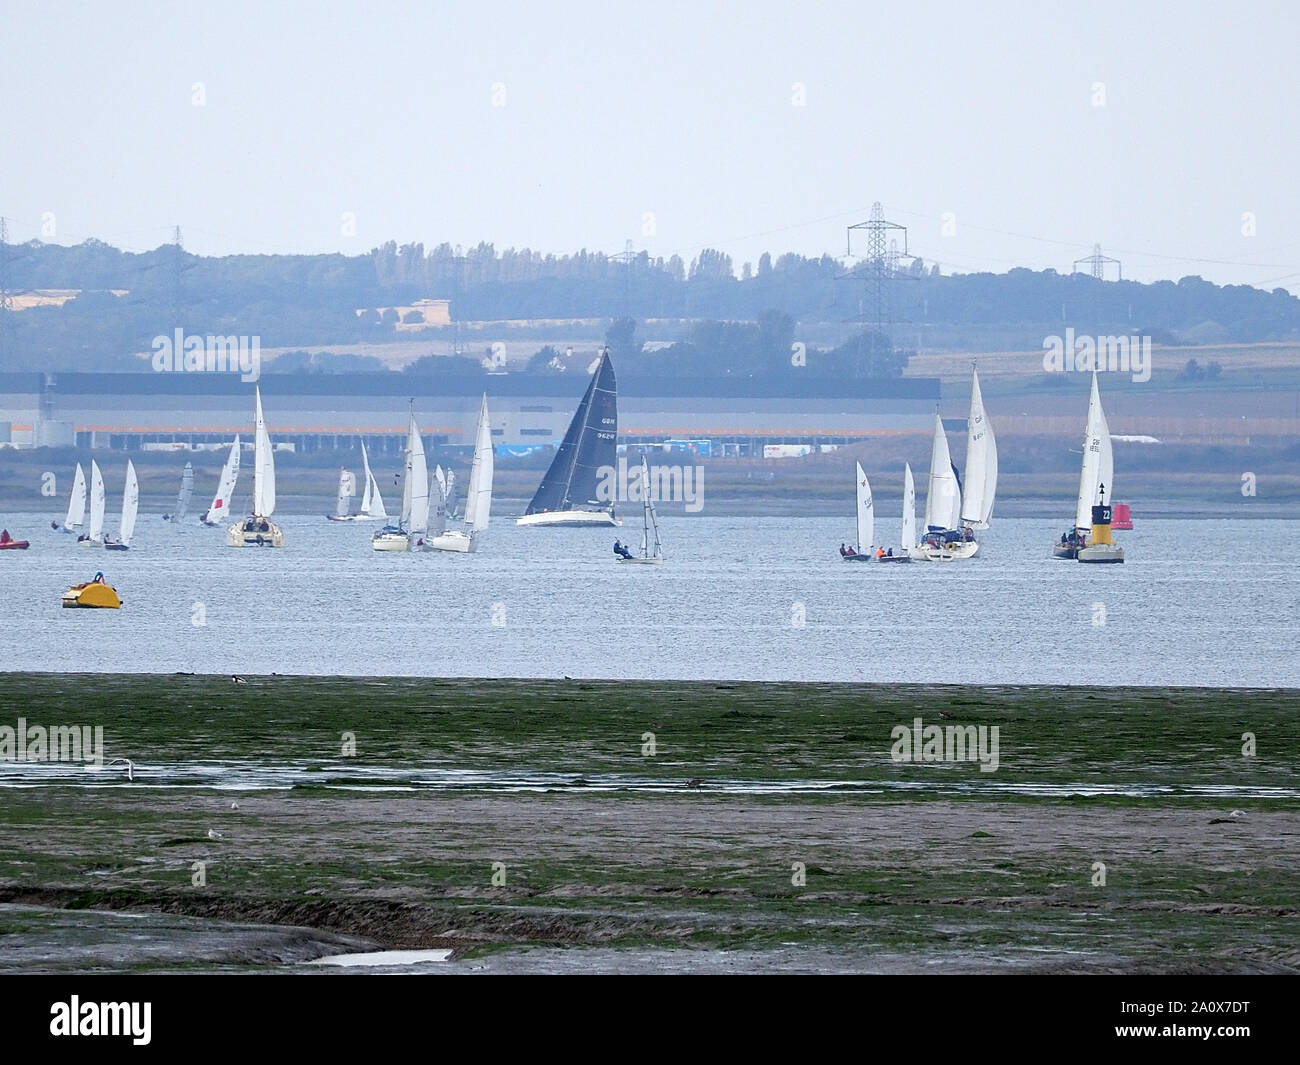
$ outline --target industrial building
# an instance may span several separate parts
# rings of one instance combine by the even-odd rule
[[[276,445],[307,451],[354,447],[360,438],[377,453],[402,451],[409,399],[430,445],[472,446],[480,394],[487,392],[496,442],[514,452],[559,443],[587,384],[585,375],[493,373],[457,376],[390,372],[349,374],[266,373],[260,381],[268,428]],[[840,444],[880,434],[929,431],[940,394],[938,379],[841,380],[814,377],[777,381],[761,378],[639,378],[628,375],[619,379],[619,436],[622,443],[661,443],[667,440],[709,441],[710,454],[760,454],[766,444]],[[168,373],[0,373],[0,447],[74,446],[117,449],[204,448],[228,444],[236,433],[251,433],[254,386],[235,373],[172,372]]]

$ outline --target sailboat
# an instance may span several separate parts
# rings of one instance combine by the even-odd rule
[[[842,543],[840,550],[841,556],[845,561],[869,561],[872,556],[870,550],[874,535],[874,520],[873,501],[869,482],[860,462],[856,466],[856,544],[854,549],[847,551]]]
[[[193,492],[193,486],[194,476],[192,463],[187,462],[184,468],[175,513],[163,515],[163,520],[175,522],[182,521],[186,514]]]
[[[643,452],[641,462],[641,492],[643,504],[643,531],[640,556],[623,553],[616,560],[621,563],[649,565],[658,565],[663,563],[662,545],[652,497],[650,474],[646,457]]]
[[[996,440],[984,407],[977,372],[973,370],[968,424],[965,479],[960,510],[962,527],[982,530],[989,528],[996,490],[998,471]]]
[[[223,467],[215,496],[211,505],[200,520],[203,525],[214,526],[221,524],[221,520],[229,514],[229,509],[240,469],[241,453],[241,439],[236,435],[226,462]]]
[[[136,472],[132,461],[128,460],[127,470],[119,528],[118,538],[106,540],[105,545],[108,550],[128,550],[134,533],[138,509],[139,495],[139,487]]]
[[[474,552],[488,526],[491,502],[494,467],[494,453],[486,394],[482,399],[476,434],[476,439],[465,507],[465,531],[453,530],[434,535],[423,543],[424,549],[464,552]],[[439,501],[445,514],[445,498]]]
[[[616,379],[609,355],[606,349],[600,357],[590,383],[551,465],[523,515],[516,520],[519,526],[617,526],[622,523],[616,516],[612,502],[597,498],[601,468],[613,469],[616,457],[617,417]]]
[[[350,506],[350,501],[355,492],[355,475],[349,472],[346,467],[341,467],[336,502],[335,513],[326,516],[328,520],[339,522],[350,521],[353,517],[349,514]]]
[[[52,522],[53,527],[59,531],[66,533],[71,533],[82,525],[84,520],[87,500],[87,488],[85,475],[81,464],[77,463],[73,486],[64,524],[60,527],[57,522]]]
[[[255,546],[284,547],[284,537],[281,529],[269,520],[275,509],[276,495],[274,462],[271,442],[266,428],[260,394],[260,387],[255,387],[254,487],[252,514],[247,518],[232,524],[227,531],[227,545],[232,547]]]
[[[1092,378],[1074,526],[1053,547],[1053,557],[1091,561],[1123,562],[1123,550],[1109,542],[1110,514],[1096,515],[1096,507],[1108,512],[1112,509],[1105,500],[1111,494],[1113,478],[1113,451],[1108,426],[1100,399],[1097,375],[1094,370]],[[1102,541],[1088,538],[1095,533],[1102,536]],[[1104,516],[1106,520],[1099,525],[1095,516]],[[1090,552],[1092,557],[1083,557]]]
[[[103,546],[103,529],[105,513],[105,488],[102,474],[95,460],[91,461],[90,494],[90,519],[87,533],[79,536],[77,542],[79,546]]]
[[[427,532],[429,515],[428,474],[423,442],[414,415],[412,401],[409,418],[403,484],[402,508],[397,525],[387,525],[372,535],[372,548],[377,551],[407,551]]]
[[[910,547],[909,554],[916,561],[945,562],[971,557],[979,550],[970,530],[959,530],[961,510],[961,484],[951,458],[947,440],[940,416],[936,411],[935,425],[922,537],[919,543]]]
[[[909,546],[917,542],[915,508],[915,489],[914,478],[909,464],[905,464],[902,516],[900,534],[900,552],[894,555],[892,547],[887,554],[877,557],[877,561],[887,563],[910,563],[912,559]]]

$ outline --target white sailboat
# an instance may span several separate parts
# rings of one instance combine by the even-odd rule
[[[485,394],[482,399],[465,508],[465,530],[454,530],[443,532],[428,539],[423,546],[427,549],[463,552],[474,552],[488,527],[490,512],[494,471],[494,454],[487,401]],[[445,498],[442,502],[445,509]]]
[[[902,520],[901,518],[900,541],[901,546],[899,554],[888,554],[879,561],[887,562],[911,562],[911,556],[909,546],[917,542],[915,506],[915,484],[910,465],[905,463]]]
[[[181,484],[178,494],[177,505],[174,513],[162,515],[164,521],[179,522],[185,517],[192,496],[194,476],[192,463],[187,462],[183,470]]]
[[[870,552],[874,537],[874,506],[869,482],[860,461],[856,465],[856,543],[853,550],[847,550],[841,545],[841,557],[846,561],[869,561],[872,556]]]
[[[1100,398],[1097,375],[1095,371],[1092,377],[1074,526],[1053,548],[1054,557],[1099,562],[1123,562],[1123,550],[1109,541],[1110,507],[1107,501],[1112,498],[1113,482],[1113,450],[1107,422]],[[1103,508],[1105,521],[1098,524],[1095,508]]]
[[[139,497],[139,487],[136,472],[132,461],[128,460],[127,470],[119,528],[118,538],[106,540],[105,545],[108,550],[128,550],[133,536],[137,517]]]
[[[640,555],[621,554],[616,561],[623,563],[649,565],[658,565],[663,563],[662,545],[652,497],[650,475],[646,457],[643,452],[641,462],[641,492],[643,504],[643,532]]]
[[[231,525],[227,532],[227,545],[232,547],[257,546],[284,547],[283,531],[269,520],[274,511],[276,502],[275,472],[272,446],[265,423],[260,395],[260,387],[255,387],[254,489],[252,515]]]
[[[227,459],[223,467],[216,492],[211,505],[200,520],[203,525],[218,526],[229,514],[231,501],[238,478],[241,459],[241,439],[236,435]]]
[[[429,513],[428,474],[422,438],[414,416],[412,403],[409,418],[403,482],[402,508],[397,525],[387,525],[372,535],[372,548],[377,551],[407,551],[427,532]]]
[[[95,460],[92,460],[89,491],[90,505],[90,519],[87,533],[78,537],[78,546],[103,546],[103,530],[105,514],[105,488],[102,474]]]
[[[446,529],[446,524],[449,517],[448,508],[450,485],[447,475],[439,463],[435,468],[430,487],[430,496],[432,511],[429,532],[431,536],[440,536]]]
[[[361,446],[365,486],[360,511],[354,520],[385,520],[388,516],[382,500],[377,482],[369,465],[367,451],[363,440]]]
[[[977,372],[973,369],[967,439],[965,481],[960,510],[961,524],[972,529],[989,529],[996,490],[998,469],[996,440],[984,407]]]
[[[84,523],[87,500],[87,487],[85,475],[81,464],[77,463],[72,490],[64,523],[60,527],[57,522],[52,523],[57,530],[70,534]]]
[[[355,493],[355,475],[348,471],[346,467],[341,467],[334,513],[326,516],[330,521],[341,522],[352,520],[354,516],[349,514],[351,499]]]
[[[952,540],[960,524],[961,508],[961,490],[940,416],[936,411],[935,426],[923,528],[920,543],[910,546],[909,554],[916,561],[943,562],[972,557],[978,550],[978,544],[972,539]]]

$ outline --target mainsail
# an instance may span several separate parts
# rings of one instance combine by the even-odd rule
[[[276,502],[275,473],[272,446],[265,424],[260,396],[260,388],[255,388],[255,455],[253,515],[260,517],[268,517],[273,514]]]
[[[472,535],[486,531],[489,523],[494,465],[494,455],[486,396],[483,395],[476,436],[476,441],[466,500],[465,521]]]
[[[966,458],[966,475],[960,510],[962,522],[976,528],[987,528],[991,515],[997,483],[997,459],[995,438],[984,408],[977,372],[973,371],[970,409],[969,413]]]
[[[909,464],[905,464],[904,491],[901,533],[901,545],[905,552],[918,544],[916,529],[915,500],[915,488],[913,475]]]
[[[174,519],[176,521],[182,520],[187,512],[193,491],[194,473],[192,463],[187,462],[183,471],[181,485],[178,496],[177,508]]]
[[[92,460],[90,490],[90,522],[87,532],[88,538],[92,541],[101,541],[103,537],[103,530],[105,514],[105,487],[102,475],[96,461]]]
[[[940,417],[936,411],[934,437],[924,519],[926,530],[940,529],[955,529],[960,519],[961,503],[961,489],[950,456],[947,440]]]
[[[344,466],[341,470],[336,501],[335,517],[347,517],[350,507],[350,501],[355,491],[355,477]]]
[[[237,482],[241,459],[241,439],[236,435],[226,462],[223,468],[216,493],[204,520],[210,522],[215,522],[228,513],[230,503]]]
[[[382,519],[387,517],[377,483],[369,465],[367,451],[363,440],[361,444],[365,485],[360,513],[365,516]]]
[[[64,524],[66,528],[80,527],[85,518],[87,495],[86,479],[82,466],[77,463],[73,486],[68,509]]]
[[[1113,451],[1107,423],[1100,399],[1097,375],[1093,372],[1087,426],[1083,443],[1083,455],[1076,510],[1076,530],[1086,530],[1092,527],[1091,508],[1101,501],[1100,494],[1103,485],[1107,503],[1113,499]]]
[[[409,534],[421,534],[427,531],[429,514],[428,475],[426,459],[421,435],[415,419],[412,406],[409,418],[407,443],[405,451],[405,463],[402,508],[399,522],[401,529]]]
[[[856,463],[857,538],[857,551],[861,553],[872,545],[874,538],[874,518],[872,494],[866,475],[860,463]]]
[[[134,533],[138,513],[139,487],[136,471],[132,462],[128,460],[126,479],[119,528],[119,542],[124,545],[129,545]]]
[[[609,354],[604,351],[588,387],[553,461],[525,513],[559,512],[580,509],[609,509],[610,501],[597,499],[597,486],[601,468],[613,469],[616,459],[617,415],[616,380]]]

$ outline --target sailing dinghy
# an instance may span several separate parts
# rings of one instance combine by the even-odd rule
[[[255,387],[254,480],[252,515],[233,524],[227,529],[227,545],[232,547],[255,546],[284,547],[284,537],[281,528],[269,520],[276,506],[275,472],[272,446],[265,423],[260,395],[260,387]]]
[[[916,542],[915,491],[914,478],[909,464],[905,464],[902,517],[900,535],[901,549],[896,555],[891,547],[884,555],[877,554],[876,561],[884,563],[910,563],[912,559],[907,545]]]
[[[396,552],[409,551],[427,530],[429,517],[428,472],[422,437],[414,416],[412,401],[409,417],[404,469],[401,513],[396,525],[387,525],[372,535],[372,549],[377,551]]]
[[[600,357],[590,383],[551,465],[523,515],[516,524],[527,526],[618,526],[622,522],[616,515],[612,501],[600,499],[598,489],[602,469],[613,469],[616,459],[617,415],[616,379],[609,355],[606,349]]]
[[[87,533],[78,537],[78,546],[89,546],[98,547],[103,546],[103,529],[105,513],[105,488],[102,474],[95,460],[92,460],[90,483],[90,518]]]
[[[650,565],[659,565],[663,563],[662,545],[652,497],[650,472],[644,452],[641,461],[641,493],[643,504],[643,531],[640,556],[625,551],[616,558],[619,563]]]
[[[70,534],[84,523],[87,500],[87,485],[85,475],[81,464],[77,463],[73,486],[64,523],[61,527],[56,521],[51,523],[56,530]]]
[[[127,471],[119,527],[119,534],[116,540],[108,539],[105,543],[106,549],[122,551],[128,550],[133,536],[138,512],[139,490],[138,480],[133,463],[128,459]]]
[[[241,442],[237,434],[222,470],[217,490],[211,505],[200,520],[202,524],[209,526],[218,526],[229,513],[230,504],[239,475],[241,456]]]
[[[343,466],[340,471],[335,512],[326,516],[328,520],[338,522],[353,520],[353,516],[349,514],[351,499],[355,493],[355,476]]]
[[[476,440],[465,506],[465,531],[453,530],[439,533],[428,538],[422,545],[427,550],[439,550],[461,552],[473,552],[488,528],[494,470],[494,453],[486,394],[482,399],[476,434]],[[445,518],[446,497],[439,502]],[[442,491],[442,481],[438,481],[439,490]]]
[[[186,515],[193,491],[193,484],[194,476],[192,463],[187,462],[183,470],[181,485],[178,495],[177,506],[174,514],[163,514],[163,521],[180,522]]]
[[[871,548],[874,536],[874,520],[873,501],[869,482],[860,462],[856,466],[856,543],[854,548],[847,548],[841,543],[840,553],[844,561],[859,562],[869,561],[872,557]]]

